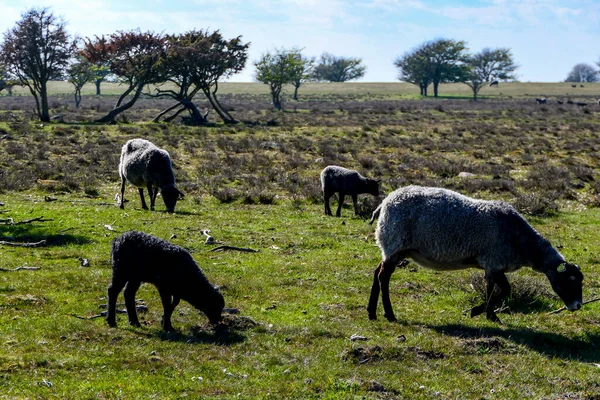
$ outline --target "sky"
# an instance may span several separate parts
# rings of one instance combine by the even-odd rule
[[[574,65],[581,62],[593,65],[600,60],[600,0],[318,0],[86,0],[82,1],[48,0],[44,2],[28,0],[0,0],[0,32],[4,33],[15,25],[25,11],[33,7],[49,7],[55,14],[64,17],[69,32],[85,37],[135,29],[167,33],[180,33],[193,29],[220,30],[226,39],[242,35],[244,42],[250,42],[249,59],[245,70],[230,81],[253,82],[253,62],[266,52],[275,49],[301,48],[306,56],[318,56],[326,51],[338,56],[362,58],[368,70],[362,82],[391,82],[397,80],[398,71],[393,63],[396,58],[426,41],[441,38],[464,40],[472,53],[486,48],[509,47],[519,68],[517,72],[518,80],[526,82],[556,82],[564,80]]]

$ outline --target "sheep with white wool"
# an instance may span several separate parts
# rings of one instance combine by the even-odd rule
[[[446,189],[410,186],[396,190],[388,195],[372,217],[380,216],[375,234],[383,259],[375,271],[368,309],[369,319],[376,319],[377,300],[381,294],[386,319],[396,321],[389,297],[389,280],[397,265],[403,260],[410,258],[421,266],[441,271],[474,268],[484,269],[487,287],[486,302],[471,309],[472,318],[484,312],[489,320],[500,322],[494,311],[496,304],[510,294],[510,285],[505,274],[527,266],[546,275],[553,288],[571,312],[582,307],[582,285],[583,275],[577,265],[566,262],[563,256],[543,237],[511,206],[505,202],[477,200]],[[492,296],[494,285],[498,285],[500,294]]]
[[[358,215],[357,195],[367,193],[375,196],[379,196],[379,181],[364,177],[356,171],[337,166],[328,166],[322,170],[320,177],[324,196],[325,214],[332,215],[329,203],[330,198],[337,192],[339,195],[339,204],[335,215],[340,218],[345,195],[350,195],[352,198],[355,214]]]
[[[125,183],[128,181],[139,189],[139,192],[143,209],[148,210],[144,197],[143,189],[147,188],[150,198],[150,209],[154,211],[155,201],[159,188],[168,213],[169,212],[174,212],[175,206],[179,198],[183,198],[183,193],[175,187],[175,180],[169,153],[165,150],[159,148],[146,139],[130,139],[122,148],[119,169],[119,174],[122,182],[121,187],[120,208],[124,209],[124,201]]]
[[[164,311],[162,321],[163,330],[172,331],[171,316],[180,299],[185,300],[206,315],[211,323],[216,324],[220,321],[225,302],[219,291],[211,285],[188,251],[159,238],[140,232],[131,231],[125,233],[113,241],[111,256],[113,269],[112,280],[108,290],[108,301],[107,322],[111,327],[116,327],[116,304],[119,293],[125,288],[124,294],[129,323],[134,326],[140,326],[135,307],[135,295],[142,282],[153,283],[157,288],[162,301]]]

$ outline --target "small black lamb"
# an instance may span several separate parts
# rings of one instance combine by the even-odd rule
[[[224,307],[224,299],[220,292],[211,285],[190,254],[184,249],[159,238],[141,232],[131,231],[125,233],[113,241],[111,254],[113,270],[112,281],[108,288],[108,310],[106,320],[111,327],[116,327],[116,304],[119,293],[125,288],[124,294],[129,323],[134,326],[140,326],[135,305],[135,295],[142,282],[148,282],[153,284],[157,287],[162,301],[164,312],[162,320],[162,326],[165,331],[172,331],[171,314],[182,298],[204,313],[212,324],[218,324],[221,319],[221,314]]]
[[[511,288],[505,274],[527,266],[546,275],[552,287],[571,312],[582,307],[582,288],[583,274],[577,265],[570,263],[509,204],[499,201],[477,200],[446,189],[415,186],[407,186],[390,193],[373,215],[379,218],[375,235],[382,252],[382,261],[375,270],[370,298],[367,310],[370,319],[375,319],[378,299],[381,292],[386,319],[396,321],[389,297],[389,284],[391,275],[399,264],[406,265],[408,257],[421,266],[441,271],[475,268],[484,269],[487,286],[486,301],[470,310],[472,317],[485,313],[489,320],[500,322],[494,310],[498,302],[509,295]],[[495,284],[500,288],[499,294],[494,294]]]
[[[156,196],[160,187],[162,197],[168,212],[174,212],[175,206],[179,198],[183,198],[183,193],[175,187],[175,180],[169,153],[165,150],[159,148],[149,141],[144,139],[131,139],[122,148],[119,169],[119,173],[122,182],[121,189],[120,208],[124,209],[124,201],[125,183],[128,181],[138,188],[143,209],[147,210],[148,208],[144,199],[143,188],[147,188],[150,198],[150,209],[154,210]]]
[[[358,216],[357,194],[367,193],[375,196],[379,196],[379,181],[374,179],[366,178],[361,175],[356,171],[337,166],[328,166],[320,173],[322,189],[324,195],[325,215],[332,215],[329,203],[330,198],[335,193],[339,193],[339,204],[335,215],[340,218],[345,195],[347,194],[352,197],[355,213]]]

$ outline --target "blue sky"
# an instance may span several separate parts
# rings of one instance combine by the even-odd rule
[[[553,82],[564,80],[574,64],[582,62],[593,64],[600,61],[600,0],[398,0],[188,0],[184,1],[172,0],[92,0],[84,1],[50,0],[44,2],[25,0],[0,0],[0,30],[4,32],[13,26],[23,12],[32,7],[51,7],[55,13],[65,18],[70,32],[88,36],[138,28],[167,33],[183,32],[195,28],[219,29],[228,38],[242,35],[244,40],[251,42],[249,62],[245,71],[231,80],[238,81],[253,81],[252,61],[271,48],[304,47],[304,54],[317,56],[326,51],[336,55],[362,58],[367,66],[367,74],[361,81],[378,82],[396,81],[397,72],[392,60],[427,40],[444,37],[466,41],[471,51],[476,52],[485,47],[510,47],[520,67],[517,71],[520,81]]]

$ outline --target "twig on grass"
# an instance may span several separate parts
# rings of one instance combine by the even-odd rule
[[[26,224],[34,222],[44,222],[53,221],[53,219],[44,219],[43,216],[39,217],[38,217],[26,220],[20,221],[15,222],[12,218],[4,219],[0,220],[0,222],[5,224],[12,225],[19,225]]]
[[[226,245],[222,245],[209,250],[209,252],[215,252],[219,251],[232,250],[244,252],[253,252],[251,253],[259,252],[259,250],[252,249],[248,248],[238,247]]]
[[[21,266],[23,267],[19,267],[12,269],[0,268],[0,271],[5,272],[10,272],[22,270],[38,270],[42,268],[40,267],[35,267]]]
[[[568,309],[566,308],[568,307],[564,306],[561,308],[547,313],[547,315],[556,314]],[[596,298],[583,302],[582,305],[588,304],[593,302],[600,301],[600,297],[598,298]]]
[[[45,239],[38,242],[26,243],[10,242],[4,241],[0,241],[0,245],[3,245],[15,247],[24,247],[28,248],[33,247],[39,247],[44,245],[48,242]]]

